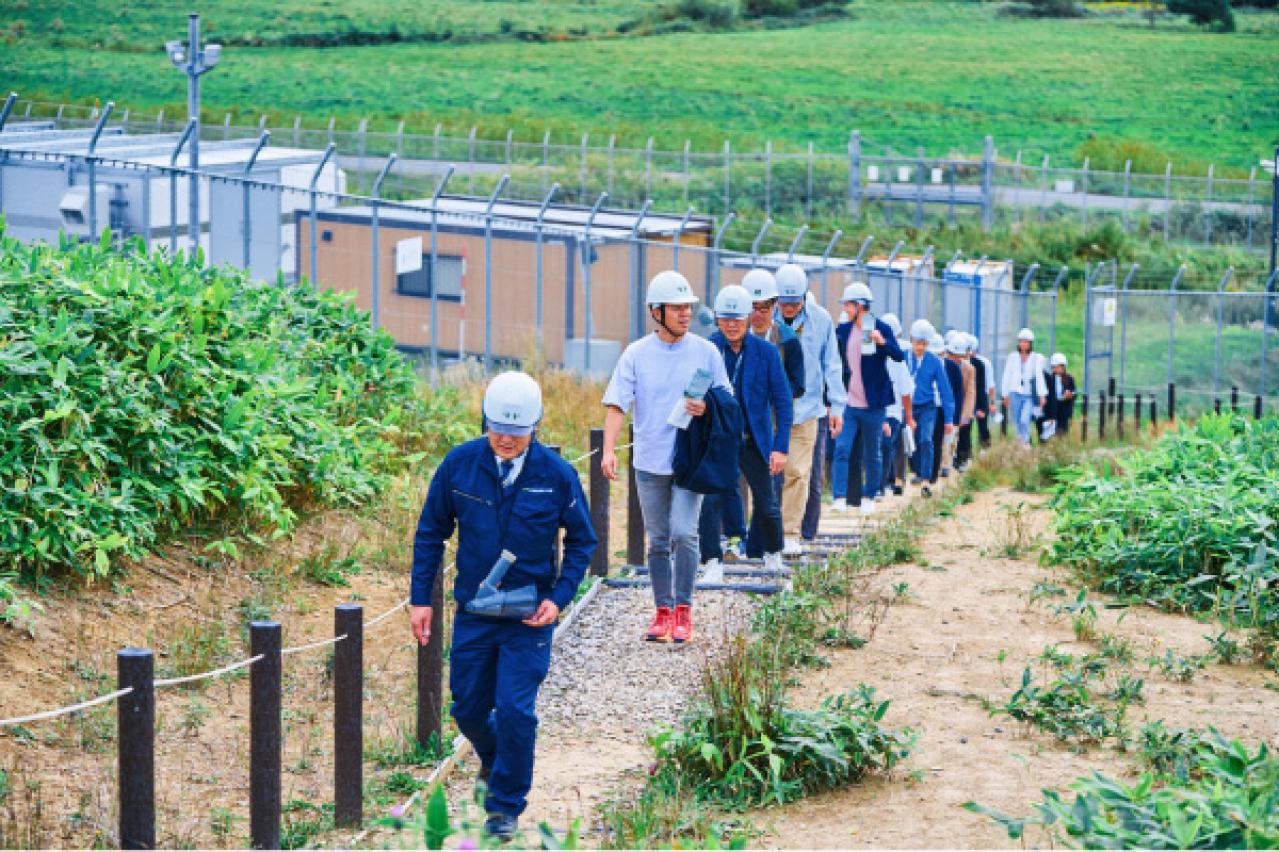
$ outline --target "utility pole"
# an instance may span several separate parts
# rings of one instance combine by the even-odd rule
[[[188,41],[186,47],[178,40],[166,41],[166,52],[174,67],[186,73],[188,80],[188,116],[194,126],[189,145],[189,216],[188,229],[191,257],[194,258],[199,248],[201,225],[199,210],[199,179],[196,173],[199,167],[200,101],[199,78],[217,65],[220,59],[221,44],[211,43],[200,48],[199,15],[191,12],[188,17]]]

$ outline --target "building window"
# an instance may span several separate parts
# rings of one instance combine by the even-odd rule
[[[462,282],[465,269],[465,259],[459,256],[439,255],[435,261],[440,282],[435,294],[440,300],[460,301],[462,294]],[[403,295],[422,298],[430,298],[433,291],[431,277],[431,259],[429,254],[422,257],[422,268],[416,271],[397,275],[396,292]]]

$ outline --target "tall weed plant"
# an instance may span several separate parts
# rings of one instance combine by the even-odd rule
[[[97,244],[23,245],[5,235],[0,224],[0,444],[0,567],[36,577],[63,568],[91,578],[107,575],[124,560],[139,559],[177,531],[212,521],[227,533],[221,547],[234,551],[237,533],[259,542],[289,533],[301,509],[310,505],[353,505],[367,501],[433,444],[431,436],[456,418],[456,399],[442,396],[423,401],[416,394],[416,378],[387,333],[376,331],[348,299],[303,283],[293,287],[252,281],[244,273],[145,251],[137,241],[113,251],[109,233]]]

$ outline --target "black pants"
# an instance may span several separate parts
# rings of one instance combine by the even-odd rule
[[[956,466],[966,465],[972,458],[972,421],[960,427],[958,431],[955,459]]]
[[[939,406],[934,426],[934,462],[930,482],[935,484],[938,480],[941,466],[943,440],[945,436],[945,410]]]
[[[740,469],[748,484],[752,501],[752,509],[746,541],[747,557],[757,558],[764,553],[782,551],[783,533],[780,505],[775,498],[767,460],[750,436],[742,446],[739,456]],[[702,562],[723,557],[720,541],[723,500],[736,499],[733,495],[709,494],[702,499],[699,521],[700,554]]]
[[[986,410],[986,416],[976,420],[981,448],[989,448],[991,444],[991,435],[989,421],[991,412]]]

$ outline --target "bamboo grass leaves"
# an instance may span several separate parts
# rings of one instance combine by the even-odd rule
[[[415,377],[392,343],[342,297],[303,285],[293,288],[257,283],[230,269],[205,269],[133,246],[121,253],[100,245],[25,246],[5,237],[0,225],[0,535],[4,545],[0,569],[17,569],[31,576],[64,566],[93,577],[108,574],[121,559],[137,559],[176,530],[217,519],[221,528],[249,535],[288,533],[300,506],[358,504],[376,494],[422,438],[426,408],[415,395]]]

